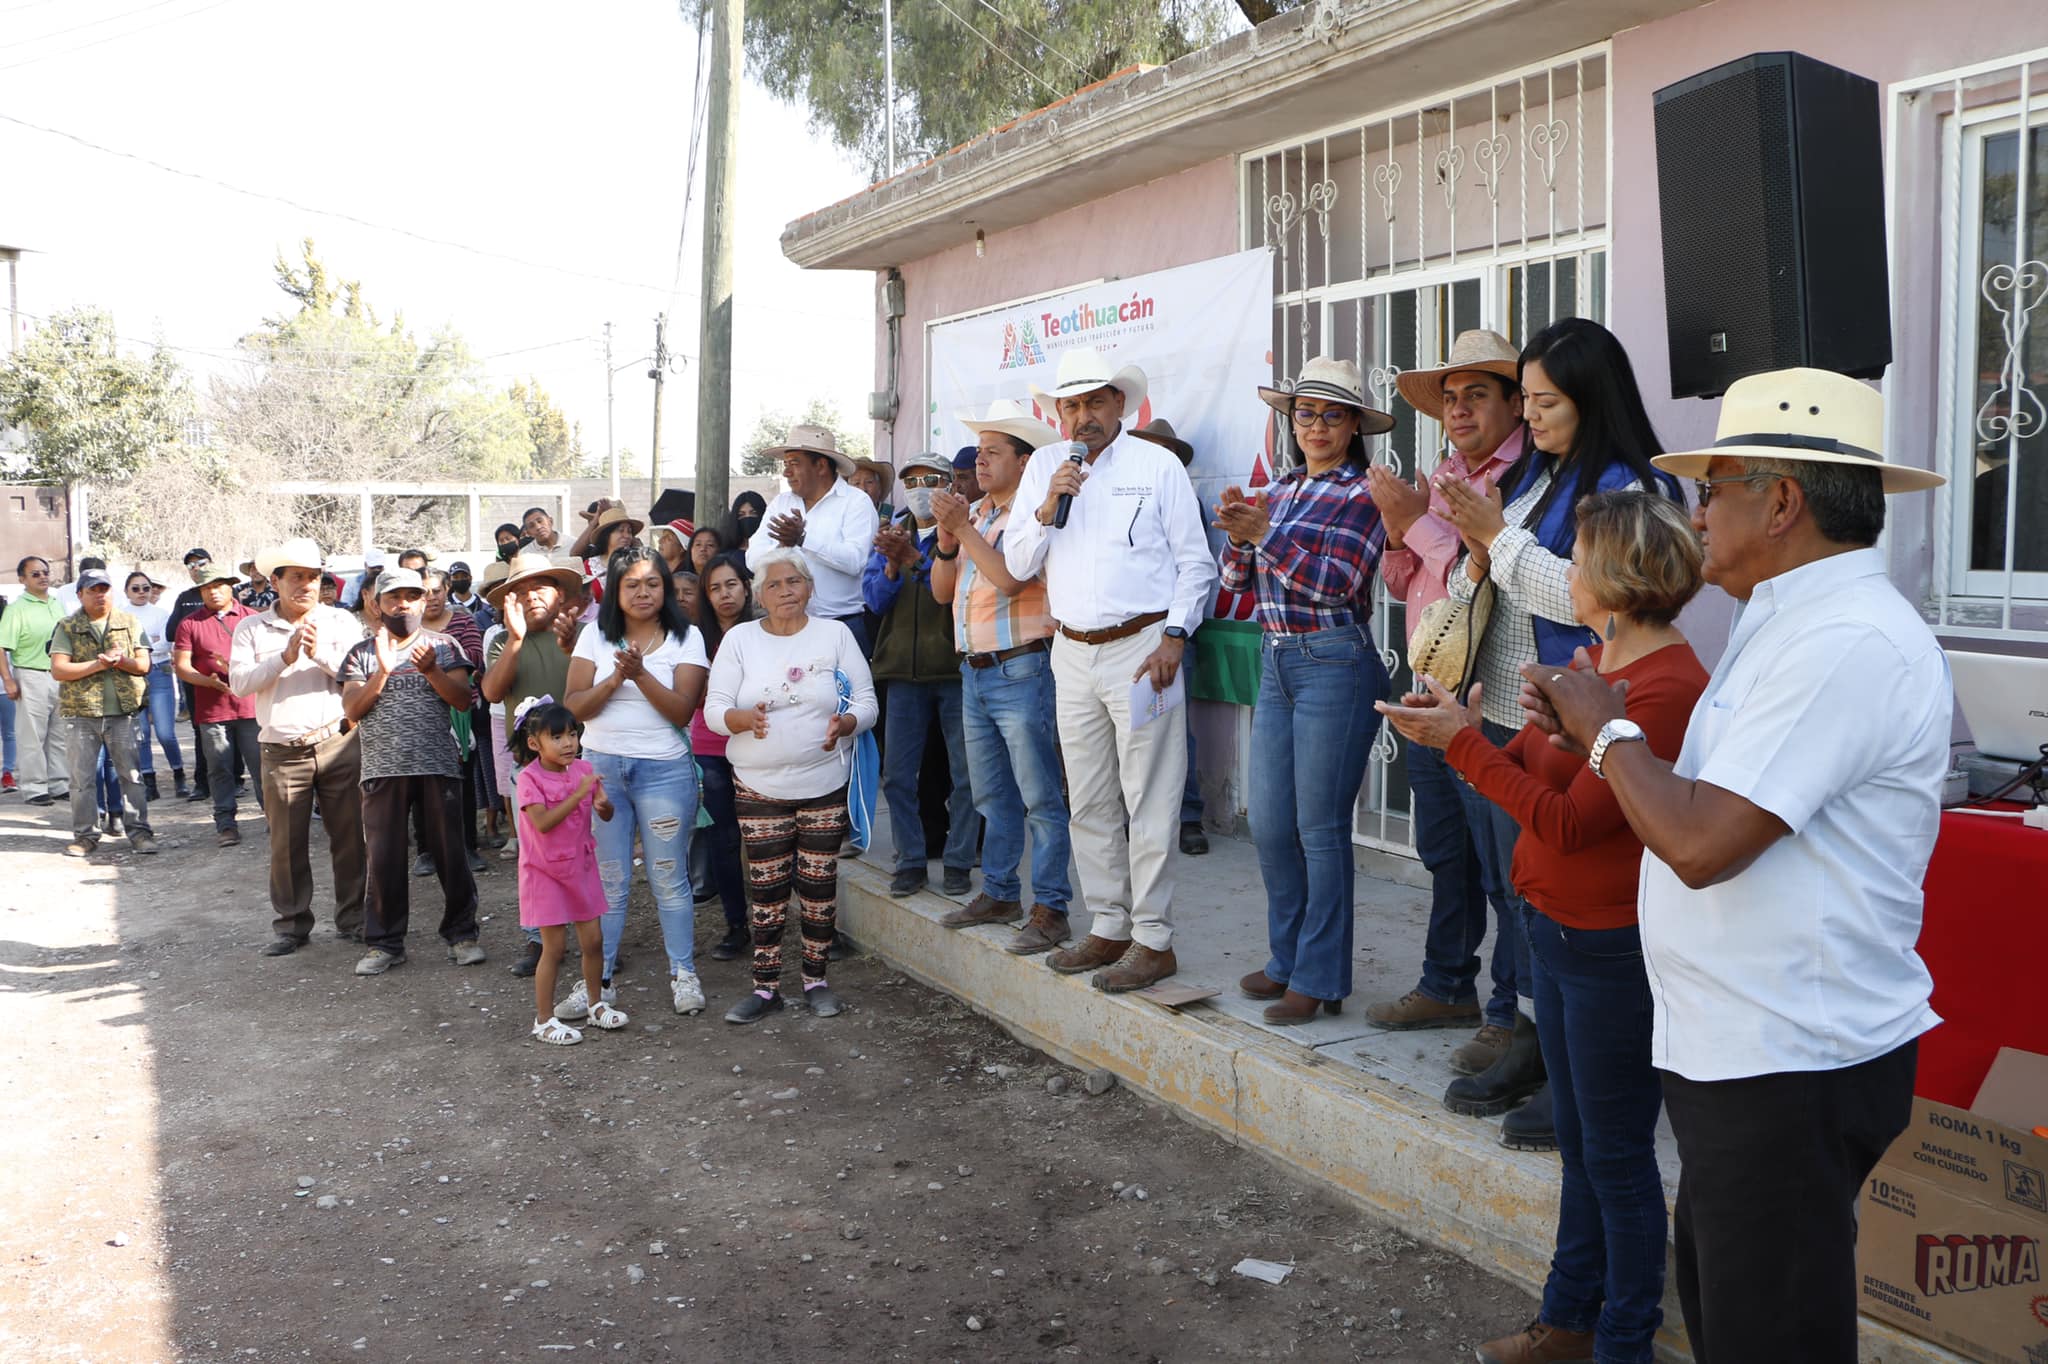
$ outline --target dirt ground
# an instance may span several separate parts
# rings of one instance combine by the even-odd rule
[[[167,801],[153,807],[163,854],[141,859],[107,845],[87,864],[62,857],[63,815],[8,799],[0,811],[0,1111],[11,1159],[0,1163],[0,1359],[48,1361],[621,1360],[1455,1360],[1534,1314],[1526,1294],[1373,1221],[1120,1088],[1092,1098],[1078,1075],[870,957],[834,965],[849,1012],[827,1021],[798,1008],[747,1029],[719,1019],[743,985],[743,963],[699,962],[712,1008],[692,1019],[670,1012],[654,918],[641,890],[628,923],[621,995],[632,1025],[569,1049],[529,1043],[530,985],[509,975],[517,919],[509,862],[481,877],[489,964],[457,969],[434,940],[435,883],[417,880],[411,961],[381,980],[350,975],[356,951],[323,920],[308,950],[279,960],[254,955],[269,934],[262,824],[245,801],[243,847],[217,850],[200,807]],[[1245,1256],[1294,1266],[1277,1287],[1232,1273]],[[700,952],[718,933],[709,910],[700,914]]]

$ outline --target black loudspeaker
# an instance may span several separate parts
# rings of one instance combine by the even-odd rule
[[[1876,83],[1794,52],[1756,53],[1664,88],[1654,95],[1655,135],[1672,396],[1717,396],[1745,375],[1794,366],[1822,368],[1861,378],[1879,378],[1891,359],[1879,101]]]

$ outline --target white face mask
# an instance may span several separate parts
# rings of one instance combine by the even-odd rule
[[[932,520],[932,506],[935,489],[923,487],[906,489],[905,503],[915,519],[921,523]]]

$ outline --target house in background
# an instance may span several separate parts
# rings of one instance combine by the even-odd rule
[[[1437,364],[1456,331],[1484,324],[1520,342],[1557,316],[1603,320],[1623,340],[1668,449],[1711,442],[1718,404],[1670,398],[1652,99],[1656,89],[1752,52],[1794,50],[1875,80],[1881,89],[1894,360],[1883,381],[1892,456],[1948,474],[1941,491],[1893,500],[1884,547],[1894,579],[1950,644],[2048,653],[2048,82],[2048,7],[2035,0],[1997,0],[1937,9],[1919,0],[1717,0],[1395,0],[1369,4],[1322,0],[1167,65],[1125,73],[787,226],[784,254],[806,268],[867,268],[900,287],[901,308],[877,306],[877,389],[897,392],[907,429],[877,428],[877,449],[919,450],[930,391],[928,332],[944,322],[1063,291],[1261,247],[1272,249],[1272,362],[1280,378],[1321,352],[1356,360],[1399,423],[1378,452],[1410,474],[1434,464],[1442,433],[1393,397],[1393,373]],[[1362,842],[1405,848],[1406,785],[1398,739],[1383,732],[1357,826]],[[1683,622],[1708,660],[1722,649],[1733,604],[1710,587]],[[1201,715],[1205,785],[1243,727]],[[1392,665],[1407,634],[1398,603],[1382,602],[1374,630]]]

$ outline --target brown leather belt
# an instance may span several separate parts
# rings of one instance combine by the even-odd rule
[[[1059,627],[1063,635],[1077,642],[1090,645],[1100,645],[1127,638],[1154,624],[1166,619],[1168,613],[1162,610],[1136,616],[1114,626],[1092,631],[1075,630],[1063,624]]]
[[[1047,651],[1050,647],[1050,639],[1038,639],[1010,649],[994,652],[965,654],[964,660],[972,669],[983,670],[994,667],[1005,661],[1029,654]]]
[[[286,741],[271,741],[263,746],[292,750],[310,749],[344,731],[344,721],[335,721],[328,725]]]

